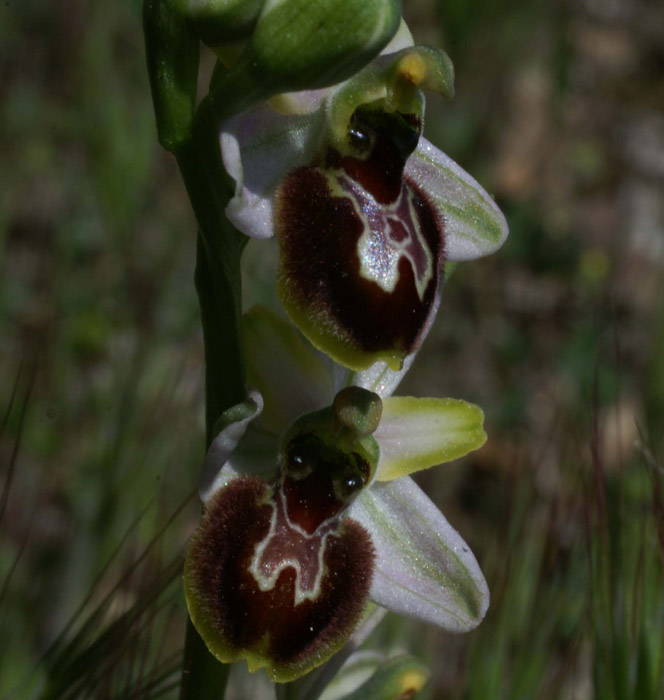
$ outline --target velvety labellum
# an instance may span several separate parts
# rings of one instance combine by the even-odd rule
[[[385,129],[353,132],[361,157],[328,151],[325,167],[301,167],[288,174],[277,195],[277,229],[281,250],[279,288],[282,302],[295,322],[314,344],[341,363],[356,369],[366,368],[377,360],[384,360],[397,369],[405,357],[418,347],[434,304],[441,277],[444,251],[443,223],[417,185],[403,177],[403,167],[413,145],[404,134],[404,127],[385,134]]]
[[[357,453],[347,453],[332,445],[328,445],[315,434],[306,432],[297,435],[290,440],[281,459],[279,479],[271,502],[272,512],[268,534],[256,547],[250,570],[263,592],[273,588],[281,571],[290,567],[296,571],[294,605],[298,605],[304,600],[316,600],[321,592],[321,584],[325,571],[325,553],[328,537],[338,531],[340,514],[357,492],[368,483],[370,469]]]
[[[277,681],[291,680],[323,662],[340,647],[359,621],[366,604],[373,574],[374,552],[369,533],[355,521],[337,517],[325,518],[312,533],[290,521],[284,480],[272,488],[257,477],[242,476],[218,491],[208,503],[206,513],[189,546],[185,571],[186,596],[192,621],[213,654],[224,663],[246,658],[252,671],[265,666],[270,676]]]

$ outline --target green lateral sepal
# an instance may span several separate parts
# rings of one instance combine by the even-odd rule
[[[481,447],[487,439],[483,427],[483,411],[477,406],[462,400],[443,398],[387,397],[384,401],[383,417],[375,436],[380,446],[381,454],[377,477],[381,481],[390,481],[436,465],[459,458]]]

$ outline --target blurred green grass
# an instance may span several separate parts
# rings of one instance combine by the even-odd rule
[[[458,396],[484,406],[490,441],[478,455],[423,475],[420,481],[471,545],[490,583],[493,601],[485,622],[471,635],[455,637],[391,616],[372,641],[387,652],[409,650],[431,665],[433,676],[424,698],[664,698],[664,516],[661,505],[664,404],[664,310],[661,299],[664,258],[664,35],[664,10],[645,0],[608,4],[524,0],[509,7],[494,0],[410,0],[404,9],[417,40],[444,46],[456,64],[458,93],[452,103],[429,99],[426,133],[494,193],[510,222],[509,242],[494,258],[459,268],[448,286],[439,319],[401,393]],[[199,514],[193,501],[159,541],[139,572],[124,574],[195,486],[203,448],[202,345],[193,279],[195,227],[173,160],[157,147],[144,64],[139,3],[126,0],[108,5],[30,0],[0,8],[0,137],[4,166],[0,175],[0,378],[0,459],[6,504],[0,529],[0,697],[27,678],[60,698],[90,648],[107,661],[87,686],[71,687],[71,697],[156,697],[155,678],[173,679],[186,616],[176,578],[135,621],[122,617],[144,599],[162,564],[178,556]],[[91,634],[77,638],[61,674],[40,659],[90,592]],[[254,243],[247,254],[247,300],[266,300],[272,274],[266,250]],[[23,420],[20,402],[32,387]],[[111,590],[108,606],[95,610]],[[9,402],[18,375],[16,401]]]

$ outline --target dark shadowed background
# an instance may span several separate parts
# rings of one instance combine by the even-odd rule
[[[459,638],[392,616],[374,636],[373,644],[388,653],[409,650],[430,664],[434,674],[423,698],[664,698],[664,506],[662,501],[664,420],[664,6],[654,0],[405,0],[405,13],[417,42],[443,46],[456,65],[456,98],[450,103],[430,97],[425,133],[491,191],[508,218],[511,236],[499,254],[458,268],[447,286],[440,315],[400,393],[462,397],[484,407],[489,443],[469,458],[428,471],[418,479],[473,548],[490,584],[493,605],[477,631]],[[186,614],[179,584],[180,554],[200,512],[194,498],[172,517],[194,490],[204,449],[202,343],[194,285],[195,225],[173,158],[158,147],[144,62],[139,1],[7,0],[0,11],[0,697],[20,683],[17,698],[45,688],[43,697],[173,697]],[[247,300],[260,299],[269,287],[270,245],[251,244],[247,256]],[[252,697],[238,674],[236,697]]]

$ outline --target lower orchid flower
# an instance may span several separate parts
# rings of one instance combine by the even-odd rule
[[[324,662],[341,647],[359,623],[370,602],[459,633],[474,628],[484,616],[489,598],[486,582],[470,549],[408,474],[462,456],[484,444],[481,409],[464,401],[391,396],[405,370],[393,371],[382,362],[360,373],[348,372],[311,348],[291,325],[272,312],[256,307],[245,316],[248,380],[253,387],[245,401],[222,414],[202,472],[200,490],[206,513],[188,548],[185,570],[185,590],[190,617],[211,652],[223,663],[246,659],[251,671],[264,667],[274,681],[289,682]]]
[[[453,92],[453,67],[445,52],[429,47],[415,47],[404,23],[382,54],[352,78],[326,89],[281,95],[251,111],[234,116],[222,125],[221,147],[224,166],[235,182],[235,193],[225,212],[240,231],[261,239],[277,234],[280,248],[278,291],[286,312],[311,343],[343,365],[359,371],[383,360],[396,370],[419,347],[436,313],[446,263],[474,259],[493,252],[504,242],[508,229],[502,213],[480,185],[443,153],[422,137],[425,89],[451,97]]]

